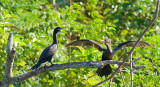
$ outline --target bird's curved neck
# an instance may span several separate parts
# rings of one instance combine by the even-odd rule
[[[54,32],[53,35],[53,44],[57,44],[58,40],[57,42],[57,32]]]
[[[112,53],[111,44],[112,43],[108,43],[107,45],[106,43],[107,49],[107,51],[111,53]]]

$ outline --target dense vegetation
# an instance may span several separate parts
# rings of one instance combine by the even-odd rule
[[[13,71],[13,75],[18,75],[28,71],[30,71],[30,69],[38,60],[40,55],[44,48],[48,47],[52,42],[52,33],[54,28],[58,26],[65,27],[65,28],[62,32],[58,33],[58,49],[52,61],[59,64],[70,62],[97,61],[100,61],[102,53],[94,48],[81,47],[75,48],[66,47],[65,45],[75,39],[77,35],[80,36],[80,39],[91,39],[100,42],[101,39],[108,37],[111,39],[113,46],[112,48],[121,42],[129,40],[137,40],[137,39],[149,23],[153,17],[155,12],[156,0],[141,0],[143,1],[135,0],[130,1],[128,0],[113,0],[115,1],[107,0],[53,0],[0,0],[0,80],[2,80],[4,75],[5,64],[7,55],[6,53],[7,41],[8,36],[11,31],[14,35],[14,45],[16,48],[16,54]],[[146,87],[155,86],[160,86],[160,58],[160,43],[160,29],[159,27],[160,23],[159,16],[158,18],[149,31],[147,32],[142,40],[152,44],[156,46],[156,48],[136,48],[133,54],[133,58],[136,59],[142,56],[142,59],[136,64],[144,65],[148,68],[136,70],[134,68],[134,86],[142,86]],[[53,87],[63,86],[67,86],[69,87],[74,86],[78,87],[87,86],[93,85],[106,78],[101,78],[96,75],[96,69],[86,68],[82,68],[78,69],[71,69],[59,70],[52,72],[45,73],[29,79],[23,82],[11,85],[17,87],[36,86],[40,86],[44,87],[49,86]],[[122,74],[118,73],[113,80],[112,86],[123,86],[123,81],[126,86],[130,87],[130,76],[129,67],[124,67],[122,70]],[[113,60],[118,60],[120,56],[129,50],[131,48],[128,48],[118,52],[114,57]],[[116,65],[112,65],[112,68],[116,69],[118,67]],[[107,82],[101,85],[108,86],[109,82]],[[47,65],[51,65],[48,62]],[[40,65],[44,67],[44,64]]]

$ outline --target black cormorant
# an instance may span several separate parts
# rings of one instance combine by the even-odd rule
[[[56,27],[53,32],[53,43],[49,46],[42,51],[44,52],[42,52],[38,62],[36,63],[38,64],[36,64],[31,68],[32,70],[39,67],[41,64],[47,61],[51,63],[52,65],[53,63],[51,61],[52,57],[56,51],[57,49],[57,33],[62,29],[64,29],[60,27]]]
[[[91,46],[96,48],[100,51],[103,51],[102,57],[102,61],[107,60],[112,60],[112,58],[117,51],[121,49],[124,49],[126,47],[132,47],[135,43],[137,41],[128,41],[120,43],[120,44],[113,49],[111,49],[111,40],[107,38],[108,39],[104,39],[103,41],[107,47],[107,49],[102,46],[101,45],[101,44],[95,41],[91,40],[87,39],[89,40],[80,40],[74,41],[66,45],[67,46]],[[98,76],[103,77],[101,76],[105,76],[107,77],[110,73],[111,75],[112,69],[110,66],[110,64],[108,64],[102,67],[99,67],[96,72],[98,75]],[[137,45],[137,47],[145,47],[147,46],[154,47],[154,46],[146,42],[142,41],[140,41]]]

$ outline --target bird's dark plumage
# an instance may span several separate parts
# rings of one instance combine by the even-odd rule
[[[74,41],[66,45],[69,46],[91,46],[96,48],[100,51],[103,51],[102,57],[102,61],[108,60],[112,60],[112,58],[117,51],[121,49],[124,49],[126,47],[131,47],[137,42],[135,41],[128,41],[120,43],[118,46],[113,49],[111,49],[111,43],[110,39],[104,39],[104,42],[107,47],[107,49],[106,49],[102,46],[101,45],[101,44],[95,41],[91,40],[82,40]],[[105,76],[107,77],[110,73],[111,75],[112,69],[109,64],[106,65],[102,66],[104,67],[99,67],[96,72],[100,77]],[[147,46],[154,47],[154,46],[146,42],[142,41],[140,41],[137,45],[137,47],[145,47]]]
[[[37,68],[43,63],[47,61],[51,63],[52,65],[53,63],[51,61],[52,57],[56,51],[57,49],[57,35],[56,34],[62,29],[64,29],[60,27],[56,27],[54,30],[53,35],[53,42],[49,47],[45,48],[41,54],[41,55],[38,62],[36,63],[38,64],[36,64],[31,68],[32,70]]]
[[[88,40],[90,39],[86,40],[82,40],[74,41],[66,45],[67,46],[91,46],[96,48],[100,51],[103,51],[104,47],[102,46],[101,45],[101,44],[93,40]]]

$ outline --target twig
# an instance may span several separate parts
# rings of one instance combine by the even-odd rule
[[[111,87],[112,83],[112,77],[110,80],[109,87]]]
[[[102,81],[99,83],[93,86],[94,87],[95,87],[105,82],[111,78],[115,77],[114,76],[119,70],[128,58],[130,55],[134,50],[139,41],[141,40],[145,33],[149,30],[151,26],[158,16],[159,8],[159,0],[157,2],[157,3],[155,15],[151,22],[150,23],[146,28],[142,34],[141,34],[139,38],[136,42],[132,48],[129,52],[129,56],[128,54],[121,65],[120,63],[120,65],[112,75],[108,78],[103,81]]]
[[[122,78],[123,83],[123,87],[125,87],[125,83],[124,80],[121,69],[120,70],[120,74]]]
[[[131,87],[133,87],[133,67],[132,56],[132,52],[130,55],[130,67],[131,79]]]
[[[132,63],[134,64],[138,62],[141,58],[141,57],[137,59]]]
[[[121,56],[118,61],[120,61],[122,58],[124,56],[130,53],[128,52],[127,52]]]
[[[154,85],[154,87],[157,87],[157,84],[160,80],[159,78]]]

